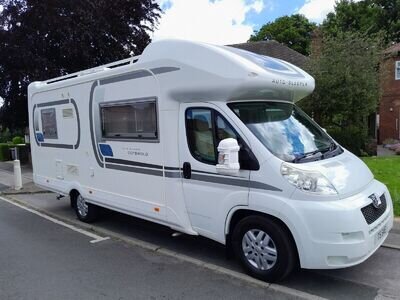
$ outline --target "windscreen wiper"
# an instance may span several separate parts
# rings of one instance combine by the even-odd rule
[[[295,163],[297,163],[304,159],[308,159],[313,158],[318,155],[318,158],[322,157],[323,155],[321,151],[320,150],[316,150],[314,151],[308,152],[300,155],[294,158],[292,162]]]

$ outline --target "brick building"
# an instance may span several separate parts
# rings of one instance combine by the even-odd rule
[[[381,143],[387,139],[393,139],[400,140],[400,43],[398,43],[385,50],[384,57],[381,67],[381,97],[379,105],[379,143]]]

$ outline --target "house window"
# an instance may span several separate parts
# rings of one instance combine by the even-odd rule
[[[123,102],[105,103],[100,105],[102,132],[102,137],[108,139],[120,139],[153,140],[158,140],[156,101],[144,101],[140,102],[136,101],[128,102]]]
[[[395,68],[395,78],[396,80],[400,80],[400,61],[396,61]]]
[[[57,127],[56,110],[55,108],[50,108],[46,109],[42,109],[41,112],[42,129],[44,138],[47,139],[58,139]]]

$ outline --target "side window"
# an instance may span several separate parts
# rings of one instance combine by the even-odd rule
[[[221,115],[217,114],[216,120],[217,136],[216,141],[217,139],[217,147],[219,143],[219,142],[227,138],[233,138],[237,140],[238,140],[238,136],[237,135],[231,126],[231,125],[226,122]]]
[[[216,160],[215,143],[213,131],[212,113],[211,109],[203,108],[194,108],[186,110],[186,125],[188,142],[189,148],[193,156],[198,160],[205,163],[211,164],[215,164]]]
[[[219,113],[214,110],[206,108],[191,108],[186,111],[186,128],[189,148],[194,158],[202,162],[215,165],[217,162],[217,154],[218,156],[217,148],[220,141],[227,138],[239,139],[237,135],[231,126]]]
[[[42,129],[44,138],[47,139],[58,139],[57,127],[56,110],[55,108],[50,108],[46,109],[42,109],[41,112]]]
[[[100,105],[102,132],[102,138],[150,140],[158,140],[157,121],[157,116],[156,101],[146,101],[144,102],[105,103]]]

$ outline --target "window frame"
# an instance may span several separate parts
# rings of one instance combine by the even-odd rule
[[[44,139],[57,140],[58,140],[58,131],[57,114],[57,110],[55,107],[52,107],[48,108],[44,108],[40,109],[40,113],[41,127]],[[44,112],[48,112],[51,111],[54,113],[55,119],[54,117],[55,127],[55,134],[50,136],[46,136],[43,119],[43,114]]]
[[[400,60],[396,61],[395,62],[395,80],[400,80]]]
[[[159,113],[158,98],[156,97],[150,97],[148,98],[141,98],[120,100],[110,101],[106,101],[99,103],[99,111],[100,133],[102,142],[112,141],[129,142],[154,143],[160,143],[159,117]],[[122,106],[136,104],[139,103],[154,103],[155,105],[156,138],[136,137],[130,137],[126,136],[118,137],[110,137],[104,135],[103,122],[103,114],[102,109],[105,108]]]
[[[246,144],[232,124],[224,117],[222,113],[213,108],[206,106],[192,106],[194,107],[189,107],[185,109],[184,118],[185,116],[185,122],[186,140],[189,151],[194,159],[202,163],[209,165],[216,166],[218,163],[218,158],[217,131],[217,116],[219,115],[223,121],[231,127],[233,132],[237,137],[238,143],[243,143],[244,148],[248,146]],[[189,110],[195,110],[193,109],[210,110],[211,114],[211,122],[214,146],[215,159],[214,163],[207,160],[199,159],[193,152],[194,149],[192,149],[189,137],[188,124],[188,120],[187,115]]]

